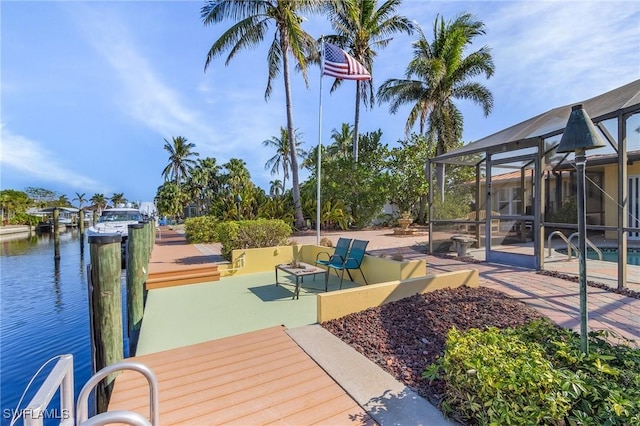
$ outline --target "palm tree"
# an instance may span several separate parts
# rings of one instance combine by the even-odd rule
[[[395,15],[396,9],[401,5],[401,0],[387,0],[377,9],[377,0],[344,0],[325,2],[325,8],[337,33],[326,37],[327,41],[339,45],[348,52],[373,75],[373,61],[377,53],[376,49],[386,47],[392,39],[392,35],[401,32],[412,34],[414,26],[406,17]],[[358,161],[358,147],[360,107],[361,102],[367,107],[374,105],[374,99],[373,80],[356,81],[355,114],[353,136],[353,143],[354,161]],[[336,80],[331,89],[332,93],[340,84],[341,80]]]
[[[101,193],[96,193],[88,200],[96,206],[99,212],[103,210],[105,208],[106,204],[106,197]]]
[[[289,55],[293,57],[307,82],[305,55],[316,49],[315,40],[302,29],[303,18],[300,14],[320,12],[322,0],[209,0],[201,10],[201,16],[205,25],[211,25],[228,19],[233,22],[232,26],[214,42],[207,55],[205,66],[205,71],[212,60],[226,50],[230,49],[225,65],[242,49],[254,47],[263,41],[271,24],[275,25],[275,35],[267,53],[268,78],[265,93],[265,100],[269,99],[272,89],[272,82],[282,69],[286,101],[287,129],[289,137],[292,178],[292,189],[294,201],[297,227],[303,227],[304,223],[300,195],[293,113],[290,78]]]
[[[127,202],[126,198],[125,198],[123,193],[114,193],[111,197],[110,199],[114,207],[116,207],[120,204],[123,204]]]
[[[342,123],[341,130],[333,129],[330,137],[335,142],[327,148],[327,153],[330,155],[339,155],[343,158],[347,158],[351,149],[352,143],[353,133],[353,127],[347,123]]]
[[[171,138],[173,142],[170,142],[165,139],[164,149],[169,152],[169,162],[162,172],[162,176],[167,180],[171,179],[178,185],[187,178],[190,171],[196,163],[196,160],[190,157],[196,157],[200,154],[191,150],[196,146],[192,143],[188,143],[187,139],[181,136]]]
[[[436,155],[441,155],[461,140],[463,127],[463,118],[461,112],[454,103],[455,99],[470,100],[482,106],[485,116],[489,114],[493,107],[493,96],[485,86],[471,80],[482,73],[489,79],[494,73],[493,59],[489,48],[485,46],[463,57],[465,47],[470,44],[476,36],[485,34],[484,23],[476,20],[469,14],[461,14],[452,22],[447,22],[440,16],[436,17],[433,29],[433,42],[429,43],[423,32],[419,29],[419,39],[413,43],[414,55],[406,70],[406,79],[391,79],[384,82],[378,91],[379,101],[390,101],[390,113],[396,113],[399,107],[405,104],[412,104],[405,128],[407,134],[418,120],[421,135],[428,126],[426,134],[428,141],[436,143]],[[442,201],[444,198],[444,166],[438,163],[437,179]]]
[[[278,197],[284,193],[284,186],[283,182],[278,179],[270,181],[270,190],[269,192],[271,197]]]
[[[85,197],[86,193],[79,194],[81,193],[76,192],[76,197],[74,197],[72,201],[78,201],[78,208],[79,210],[82,209],[82,205],[88,200]]]
[[[269,139],[262,142],[263,146],[275,148],[276,154],[265,163],[265,169],[271,168],[271,175],[276,175],[281,169],[283,174],[283,179],[281,183],[283,192],[285,187],[286,181],[289,177],[289,172],[291,164],[290,145],[288,139],[288,132],[286,128],[282,127],[280,129],[280,138],[273,136]],[[297,157],[303,157],[305,154],[300,146],[302,145],[301,136],[297,128],[294,133],[297,153]]]

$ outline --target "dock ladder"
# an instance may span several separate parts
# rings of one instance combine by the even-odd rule
[[[61,409],[57,416],[60,420],[60,426],[101,426],[116,423],[120,423],[135,426],[159,426],[159,418],[158,403],[159,399],[157,379],[151,369],[140,363],[129,361],[123,361],[103,368],[90,378],[80,392],[74,414],[74,403],[73,356],[69,354],[60,356],[56,364],[36,394],[22,413],[24,426],[42,426],[44,418],[48,417],[50,413],[46,409],[59,387],[60,391]],[[111,411],[88,417],[88,402],[90,394],[98,383],[110,374],[125,370],[132,370],[141,373],[146,379],[149,385],[150,401],[150,420],[135,412],[121,410]]]

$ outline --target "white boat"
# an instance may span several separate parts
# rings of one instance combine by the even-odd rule
[[[87,229],[87,236],[110,234],[120,234],[122,237],[122,243],[125,244],[128,234],[128,225],[138,223],[142,220],[142,216],[139,210],[135,208],[121,207],[114,208],[105,209],[95,225]]]

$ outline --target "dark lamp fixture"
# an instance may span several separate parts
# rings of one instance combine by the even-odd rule
[[[607,146],[601,138],[598,132],[587,113],[581,104],[573,106],[566,126],[560,142],[557,148],[557,153],[573,152],[579,150],[586,150]]]

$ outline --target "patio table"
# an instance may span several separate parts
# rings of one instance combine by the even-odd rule
[[[299,299],[299,291],[300,285],[303,281],[305,276],[321,274],[325,274],[325,293],[328,289],[328,271],[319,267],[301,262],[299,262],[298,266],[294,267],[289,264],[280,264],[275,266],[276,282],[276,286],[278,286],[278,270],[295,276],[295,290],[292,299]]]

